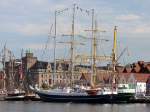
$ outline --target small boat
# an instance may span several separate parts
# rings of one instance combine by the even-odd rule
[[[40,101],[40,99],[38,95],[36,94],[26,94],[24,98],[25,101]]]
[[[1,89],[0,92],[0,101],[3,101],[5,96],[6,96],[6,90]]]
[[[24,100],[25,96],[25,92],[23,91],[19,91],[18,89],[14,89],[13,91],[8,92],[6,96],[5,95],[4,100],[9,101],[20,101]]]

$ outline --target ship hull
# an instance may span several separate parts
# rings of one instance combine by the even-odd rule
[[[42,101],[49,102],[68,102],[83,103],[126,103],[130,102],[134,95],[135,94],[114,94],[98,95],[80,95],[82,96],[76,95],[61,95],[49,94],[41,92],[37,91],[39,92],[36,92],[39,96]]]
[[[12,93],[7,95],[4,97],[5,102],[6,101],[23,101],[25,98],[25,93]]]
[[[3,99],[6,101],[22,101],[26,98],[23,96],[7,96]]]
[[[135,93],[119,93],[115,95],[114,96],[113,101],[111,102],[118,103],[131,103],[134,99]]]

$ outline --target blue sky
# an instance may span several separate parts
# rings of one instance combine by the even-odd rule
[[[84,9],[90,9],[94,8],[96,12],[98,24],[100,28],[106,30],[106,34],[100,34],[105,38],[112,40],[113,38],[113,27],[118,25],[118,41],[119,51],[126,47],[130,50],[124,54],[131,54],[128,56],[123,56],[120,61],[127,63],[132,62],[139,60],[150,61],[150,54],[149,50],[150,46],[149,41],[150,43],[150,14],[149,16],[150,10],[150,0],[0,0],[0,39],[1,49],[5,42],[7,43],[7,47],[13,51],[16,57],[19,57],[22,48],[25,50],[30,48],[40,59],[44,59],[53,58],[53,50],[52,39],[50,39],[48,49],[46,55],[47,56],[43,56],[43,50],[45,46],[51,26],[54,22],[54,11],[60,9],[67,8],[71,8],[73,3],[75,3]],[[58,31],[66,33],[70,31],[71,19],[69,19],[70,15],[69,16],[68,13],[61,14],[58,19]],[[78,30],[75,32],[81,33],[90,26],[90,17],[88,17],[84,14],[76,14],[76,21],[77,25],[76,26]],[[63,55],[64,57],[68,55],[68,53],[65,53],[68,46],[58,45],[57,49],[58,49],[57,55],[58,57]],[[111,52],[112,43],[103,43],[101,45],[106,52],[106,54],[110,54]],[[51,34],[53,36],[53,29]],[[88,35],[87,32],[83,34]],[[79,28],[81,30],[78,32]]]

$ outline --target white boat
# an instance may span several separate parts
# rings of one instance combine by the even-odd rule
[[[24,100],[25,96],[25,91],[20,91],[17,89],[12,90],[14,91],[9,91],[5,97],[4,96],[4,100],[11,101],[15,101]]]

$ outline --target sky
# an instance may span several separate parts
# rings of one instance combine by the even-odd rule
[[[29,49],[41,60],[53,60],[53,45],[54,25],[54,11],[63,9],[68,8],[68,12],[66,11],[62,12],[62,14],[57,15],[57,30],[58,34],[65,34],[71,31],[71,9],[74,3],[75,4],[83,9],[88,10],[94,9],[99,29],[102,29],[106,31],[105,33],[101,33],[98,35],[102,38],[112,40],[108,43],[102,42],[98,49],[104,49],[99,52],[101,53],[110,55],[112,50],[113,30],[114,26],[117,26],[118,32],[117,36],[118,46],[118,56],[124,48],[128,48],[120,60],[122,62],[126,64],[129,63],[135,62],[139,60],[150,61],[150,54],[149,50],[150,46],[150,0],[0,0],[0,51],[6,43],[8,49],[12,51],[16,58],[19,58],[21,53],[21,49],[24,49],[24,52]],[[77,10],[75,18],[75,28],[78,30],[74,31],[78,34],[80,33],[86,36],[90,35],[90,33],[83,30],[90,29],[91,23],[91,16],[85,13],[86,12]],[[63,45],[57,44],[57,57],[66,57],[69,55],[68,50],[69,45]],[[85,51],[90,51],[88,44],[86,50],[84,50],[79,47],[77,49],[82,52]],[[63,37],[57,41],[61,40],[66,41],[68,37]]]

